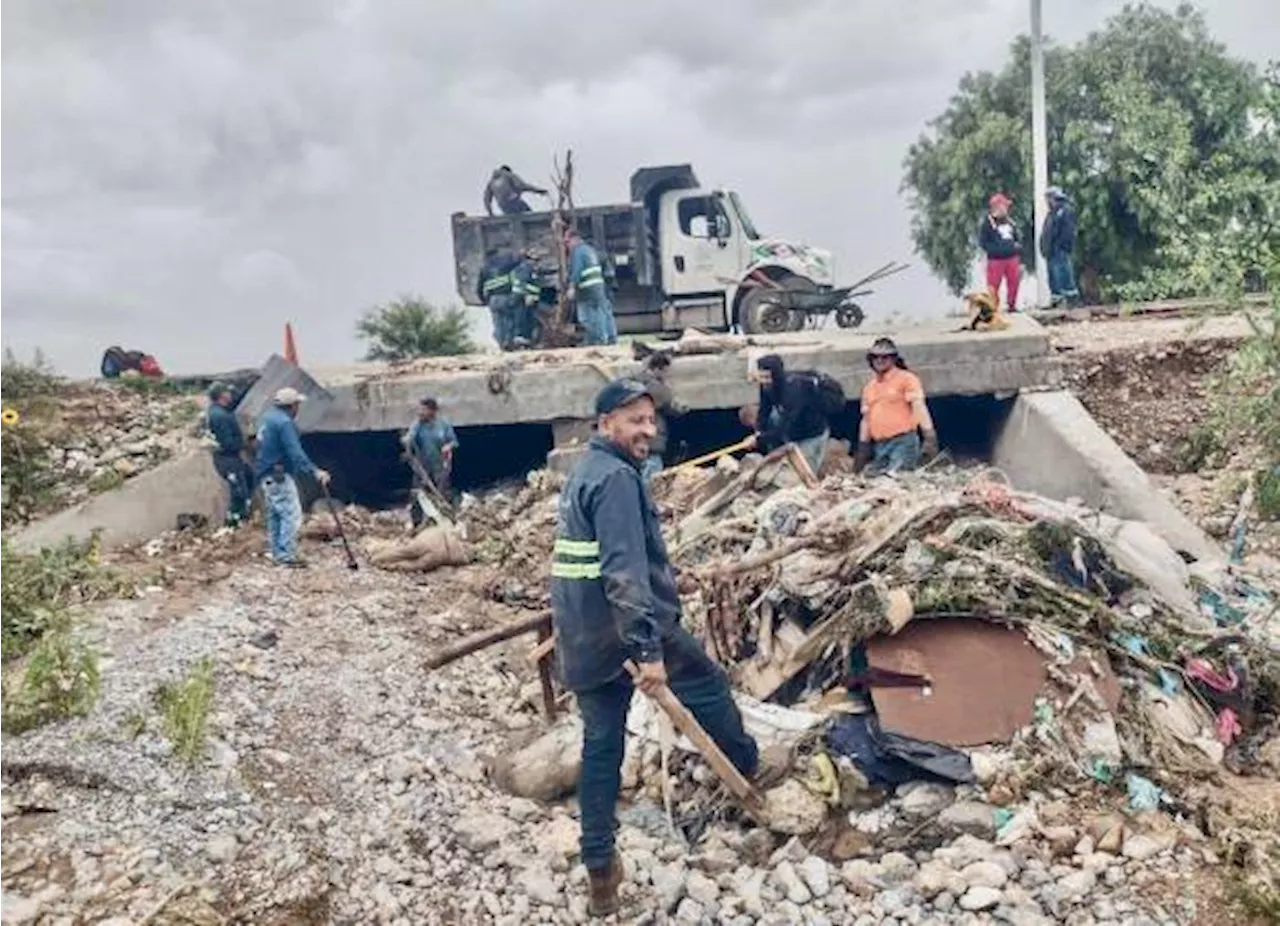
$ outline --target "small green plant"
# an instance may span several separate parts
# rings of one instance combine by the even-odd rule
[[[37,348],[30,363],[20,361],[11,349],[5,349],[2,362],[0,362],[0,389],[6,402],[14,402],[39,397],[45,397],[56,391],[62,382],[41,350]]]
[[[1261,469],[1255,474],[1255,502],[1260,517],[1266,520],[1280,520],[1280,464]]]
[[[1217,430],[1211,426],[1203,425],[1195,428],[1178,446],[1175,453],[1175,467],[1180,472],[1195,472],[1203,468],[1214,457],[1225,449]]]
[[[125,476],[113,467],[97,473],[89,479],[86,485],[89,491],[94,494],[100,494],[117,488],[125,483]]]
[[[146,729],[147,723],[146,715],[140,711],[132,711],[127,715],[122,723],[122,730],[127,737],[132,740],[136,739],[144,733]]]
[[[97,701],[100,685],[100,674],[96,652],[73,633],[70,620],[64,617],[44,632],[23,666],[7,673],[3,683],[2,725],[5,732],[18,734],[54,721],[87,714]]]
[[[154,699],[163,716],[165,733],[178,757],[190,765],[196,764],[203,755],[208,717],[211,710],[215,691],[213,659],[206,655],[196,663],[181,682],[161,685],[156,690]]]
[[[114,387],[131,391],[147,396],[169,396],[195,393],[199,391],[199,387],[187,380],[158,377],[136,376],[123,376],[110,381]]]

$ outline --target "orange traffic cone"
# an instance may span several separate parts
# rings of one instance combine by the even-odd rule
[[[297,352],[291,323],[286,322],[284,336],[284,356],[286,360],[292,364],[297,365],[298,361]]]

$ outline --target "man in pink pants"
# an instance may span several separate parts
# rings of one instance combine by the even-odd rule
[[[987,258],[986,271],[987,283],[998,305],[1000,282],[1004,280],[1006,292],[1006,306],[1009,312],[1016,311],[1018,291],[1021,273],[1021,246],[1016,225],[1008,212],[1013,201],[1003,193],[996,193],[990,197],[988,211],[981,221],[978,231],[978,241]]]

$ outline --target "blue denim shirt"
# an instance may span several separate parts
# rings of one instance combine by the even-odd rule
[[[217,450],[219,454],[237,454],[243,449],[244,441],[242,429],[232,410],[217,404],[212,404],[207,411],[207,425],[212,435],[217,442]]]
[[[263,416],[259,424],[257,454],[254,469],[255,480],[259,481],[273,473],[277,465],[281,466],[284,472],[292,476],[310,475],[317,469],[302,447],[296,423],[285,409],[273,406]]]
[[[442,448],[449,444],[460,444],[453,426],[444,418],[438,415],[430,424],[418,420],[410,429],[408,441],[410,449],[416,457],[430,473],[438,472],[443,463]]]

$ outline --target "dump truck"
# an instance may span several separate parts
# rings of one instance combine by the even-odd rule
[[[737,192],[702,187],[690,164],[642,167],[630,177],[630,203],[574,207],[570,221],[599,253],[611,291],[618,331],[623,334],[677,332],[689,328],[717,331],[774,332],[801,328],[814,311],[833,311],[842,326],[853,318],[842,301],[849,293],[834,289],[831,252],[759,234]],[[557,244],[553,236],[554,211],[542,211],[499,216],[452,215],[457,291],[467,305],[484,305],[476,284],[488,251],[534,248],[544,304],[557,301]]]

